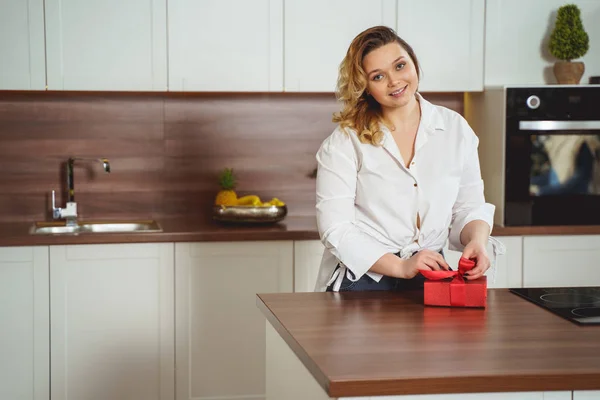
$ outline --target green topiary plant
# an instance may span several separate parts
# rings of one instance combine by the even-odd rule
[[[549,49],[552,55],[561,60],[570,61],[581,57],[585,55],[589,49],[589,38],[584,28],[581,20],[579,8],[574,4],[568,4],[559,8],[555,26],[550,38]]]
[[[578,84],[583,74],[585,67],[583,62],[570,62],[584,56],[589,49],[589,38],[583,27],[579,7],[574,4],[567,4],[559,8],[555,25],[550,37],[549,46],[550,53],[555,57],[560,60],[554,64],[554,73],[559,84]]]

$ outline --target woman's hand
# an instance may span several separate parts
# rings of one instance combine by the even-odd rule
[[[476,264],[474,268],[469,271],[465,273],[465,278],[469,280],[473,280],[482,277],[487,270],[490,266],[490,261],[487,252],[486,246],[483,242],[479,241],[473,240],[466,245],[464,250],[462,254],[462,257],[469,259],[475,260]]]
[[[449,270],[449,266],[441,254],[434,251],[425,249],[420,251],[407,260],[401,260],[401,271],[399,278],[410,279],[416,276],[420,270]]]

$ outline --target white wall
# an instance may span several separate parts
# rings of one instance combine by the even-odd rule
[[[486,86],[507,85],[536,85],[557,83],[552,71],[555,59],[549,52],[547,45],[555,20],[558,7],[570,3],[577,4],[581,11],[583,25],[590,38],[590,48],[585,56],[578,60],[585,62],[585,72],[580,84],[589,84],[589,76],[600,76],[600,0],[487,0],[486,7],[485,70],[484,82]]]

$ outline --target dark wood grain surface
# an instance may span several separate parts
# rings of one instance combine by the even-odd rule
[[[0,246],[25,246],[71,244],[145,243],[173,242],[236,241],[281,240],[307,240],[318,239],[315,217],[294,216],[288,217],[279,223],[267,225],[234,225],[217,222],[202,216],[193,217],[157,219],[163,230],[162,232],[150,233],[100,233],[75,235],[30,235],[29,230],[33,224],[24,222],[0,223]]]
[[[287,203],[290,216],[314,216],[315,181],[312,173],[316,166],[315,155],[322,140],[333,131],[332,114],[340,108],[333,94],[291,93],[161,93],[75,92],[0,92],[0,210],[0,223],[47,220],[50,190],[57,190],[59,206],[65,202],[64,163],[69,156],[110,158],[112,169],[110,174],[103,173],[99,163],[80,163],[75,167],[75,187],[79,213],[85,218],[151,218],[200,217],[210,213],[210,206],[218,189],[217,175],[224,167],[233,167],[237,175],[239,195],[256,194],[267,199],[278,197]],[[429,100],[463,114],[463,93],[424,93]]]
[[[315,215],[305,215],[289,216],[279,223],[266,225],[250,225],[230,224],[213,221],[206,215],[191,215],[186,217],[160,217],[156,219],[164,231],[155,233],[123,233],[89,234],[77,236],[67,235],[39,236],[28,233],[34,222],[8,222],[0,223],[0,246],[18,246],[68,244],[97,244],[120,243],[228,241],[287,240],[319,240]],[[584,234],[600,234],[600,225],[591,227],[566,227],[562,229],[550,229],[546,227],[523,229],[508,229],[496,228],[494,236],[561,234],[565,235]],[[122,212],[131,209],[131,216],[136,214],[135,204],[127,203],[116,203],[106,200],[115,207],[120,207],[118,211]],[[133,220],[130,216],[117,220],[122,221]],[[152,200],[152,192],[148,196],[148,201]],[[107,218],[99,218],[96,220],[107,220]]]
[[[503,289],[490,289],[487,309],[424,307],[422,292],[406,293],[375,292],[258,294],[257,305],[294,352],[331,397],[448,393],[577,390],[600,390],[600,326],[578,326]]]
[[[600,234],[600,225],[588,225],[586,226],[531,226],[507,227],[495,226],[492,233],[495,236],[516,236],[555,235],[595,235]]]

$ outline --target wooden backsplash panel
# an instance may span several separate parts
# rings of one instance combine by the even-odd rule
[[[4,172],[0,178],[0,203],[4,211],[0,217],[0,221],[38,220],[47,218],[50,205],[49,194],[56,189],[58,205],[64,205],[66,189],[64,164],[69,156],[110,158],[113,173],[105,174],[99,161],[76,163],[74,178],[76,191],[75,195],[83,217],[103,216],[106,210],[109,217],[122,215],[120,209],[127,210],[122,204],[145,201],[140,192],[152,193],[162,185],[164,168],[164,101],[161,97],[123,94],[70,93],[66,92],[16,93],[0,93],[0,167]],[[153,208],[140,208],[144,214]],[[115,210],[115,204],[120,204],[120,208]]]
[[[243,95],[208,99],[199,97],[168,100],[165,106],[165,127],[167,176],[174,192],[197,192],[192,195],[181,195],[176,212],[192,208],[204,209],[210,206],[218,189],[216,177],[225,166],[233,168],[238,178],[238,191],[240,195],[254,193],[265,199],[277,197],[288,203],[290,214],[306,214],[306,197],[301,194],[310,192],[312,213],[314,213],[314,180],[310,176],[316,164],[315,153],[323,139],[332,132],[335,126],[331,121],[331,114],[338,109],[333,95],[295,95]]]
[[[265,198],[277,197],[288,203],[290,215],[314,215],[315,181],[311,175],[316,165],[315,154],[320,144],[335,128],[330,116],[339,108],[332,94],[269,94],[46,92],[0,92],[0,197],[0,222],[43,220],[49,218],[50,192],[56,189],[58,205],[65,205],[64,163],[69,156],[110,158],[112,173],[104,173],[99,162],[81,162],[75,168],[75,195],[82,218],[161,217],[207,214],[218,189],[216,176],[224,167],[232,167],[237,172],[239,195],[255,193]],[[459,93],[449,94],[424,94],[429,100],[463,113],[463,96]]]

